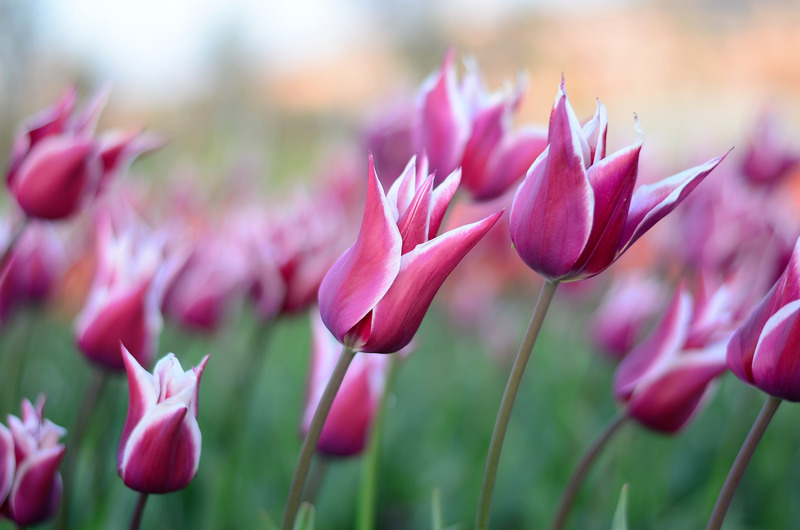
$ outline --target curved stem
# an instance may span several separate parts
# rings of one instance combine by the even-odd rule
[[[347,370],[354,357],[356,352],[344,346],[342,351],[329,381],[322,395],[313,417],[306,436],[302,446],[288,496],[282,524],[282,530],[292,530],[299,506],[304,485],[308,474],[310,463],[316,448],[323,427],[336,395],[341,385]]]
[[[396,356],[391,356],[389,360],[390,367],[385,386],[375,416],[372,428],[369,437],[367,452],[362,463],[362,469],[361,482],[358,502],[356,528],[360,530],[372,530],[375,526],[375,503],[380,446],[388,398],[396,375],[398,363]]]
[[[131,521],[130,526],[130,530],[139,530],[144,510],[149,494],[145,493],[140,493]]]
[[[734,494],[742,476],[761,438],[782,400],[770,395],[762,408],[743,444],[731,468],[718,497],[705,530],[719,530],[722,524]]]
[[[95,408],[108,380],[108,373],[102,370],[96,370],[79,406],[78,415],[72,428],[68,433],[69,450],[66,459],[63,476],[63,491],[60,511],[57,523],[57,528],[64,529],[69,527],[69,518],[72,493],[74,486],[74,478],[77,461],[85,432]]]
[[[519,388],[524,371],[548,309],[558,285],[558,281],[546,281],[541,291],[530,322],[511,371],[503,396],[492,435],[485,468],[477,510],[475,529],[484,530],[488,528],[490,510],[492,497],[500,456],[505,435],[515,399]]]
[[[601,434],[586,451],[583,455],[575,469],[572,473],[561,495],[555,517],[551,525],[551,530],[561,530],[564,526],[575,498],[590,468],[602,450],[611,438],[626,421],[629,417],[622,411],[614,417]]]

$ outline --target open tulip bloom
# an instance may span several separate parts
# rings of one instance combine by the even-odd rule
[[[633,243],[677,206],[721,161],[725,155],[650,185],[641,186],[634,191],[642,142],[640,135],[632,145],[606,156],[607,119],[605,106],[598,101],[595,115],[585,126],[581,127],[567,98],[563,79],[550,118],[547,149],[536,159],[514,197],[509,219],[511,238],[519,255],[529,267],[551,281],[576,281],[597,275],[619,258]]]
[[[475,244],[483,237],[499,218],[502,211],[476,222],[437,236],[445,212],[459,184],[460,174],[455,171],[434,189],[434,174],[426,177],[427,164],[423,161],[417,169],[414,158],[385,195],[370,158],[366,205],[361,230],[355,244],[342,255],[324,278],[319,291],[320,309],[323,321],[337,339],[351,350],[378,353],[392,353],[400,350],[411,341],[436,293],[449,274]]]

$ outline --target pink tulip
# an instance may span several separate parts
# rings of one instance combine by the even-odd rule
[[[157,363],[152,374],[148,373],[123,346],[122,354],[127,372],[129,388],[129,408],[119,447],[117,461],[119,474],[128,488],[145,493],[165,493],[183,489],[197,474],[201,449],[201,435],[197,420],[198,394],[200,380],[209,356],[204,357],[198,366],[184,372],[180,363],[173,354],[168,354]]]
[[[167,143],[167,139],[157,134],[133,130],[131,131],[117,131],[103,134],[98,141],[99,154],[102,166],[102,174],[98,187],[98,193],[118,174],[125,172],[133,161],[140,156],[161,148]]]
[[[361,230],[354,245],[343,254],[323,279],[319,292],[321,315],[327,327],[340,342],[355,350],[382,353],[397,352],[411,341],[437,291],[448,275],[468,252],[488,231],[500,217],[501,211],[475,223],[457,228],[437,237],[443,217],[459,183],[459,172],[454,172],[437,188],[433,189],[433,174],[426,178],[427,164],[423,161],[417,169],[413,158],[402,175],[385,195],[370,158],[366,204]]]
[[[685,287],[681,284],[670,302],[663,317],[651,334],[622,360],[614,376],[614,394],[625,406],[628,415],[647,427],[659,431],[674,432],[680,429],[695,413],[708,394],[709,384],[726,370],[725,347],[730,335],[730,314],[727,310],[729,294],[723,287],[712,295],[701,294],[693,301]]]
[[[800,401],[800,374],[797,369],[800,364],[800,343],[798,337],[800,306],[800,238],[796,243],[788,265],[776,283],[742,325],[733,334],[727,349],[727,362],[731,369],[739,378],[773,396],[792,401]]]
[[[317,452],[330,456],[351,456],[361,453],[367,442],[372,423],[384,390],[390,359],[386,356],[361,353],[354,358],[337,393],[323,428],[317,447]],[[312,345],[310,371],[302,424],[303,437],[307,433],[312,418],[333,370],[341,350],[341,346],[325,327],[315,310],[312,314]]]
[[[563,79],[551,114],[547,148],[534,162],[514,197],[509,222],[512,240],[522,260],[535,271],[551,281],[576,281],[597,275],[619,258],[634,242],[671,211],[717,166],[726,155],[653,184],[640,187],[634,191],[642,142],[640,137],[633,144],[606,157],[606,140],[607,120],[605,107],[599,101],[593,118],[582,129],[567,99]]]
[[[139,235],[134,232],[136,226],[130,226],[119,237],[114,234],[110,222],[104,218],[98,226],[98,265],[94,280],[84,306],[75,323],[75,333],[78,346],[90,361],[108,370],[121,371],[125,366],[119,350],[120,341],[130,350],[141,364],[150,365],[154,358],[160,333],[163,323],[159,308],[163,290],[159,273],[163,258],[161,245],[152,234]]]
[[[440,177],[448,174],[460,166],[462,170],[461,184],[479,201],[497,198],[522,177],[527,169],[546,146],[546,137],[543,130],[528,128],[509,132],[510,121],[519,106],[525,84],[520,82],[512,93],[487,93],[476,61],[467,61],[467,72],[461,84],[458,85],[454,63],[454,54],[451,50],[446,55],[442,67],[424,82],[420,91],[414,138],[417,152],[427,154],[432,168]]]
[[[16,462],[13,437],[11,431],[0,423],[0,508],[4,504],[13,484]]]
[[[778,125],[777,112],[773,109],[766,109],[760,115],[745,148],[742,169],[743,174],[751,184],[759,186],[772,187],[780,183],[792,174],[800,165],[800,152],[797,148],[791,149],[786,140],[786,135],[782,134]]]
[[[27,399],[22,401],[22,420],[9,414],[8,421],[14,444],[9,444],[6,428],[0,428],[0,481],[0,503],[3,499],[3,488],[8,486],[7,479],[13,472],[13,483],[6,491],[8,495],[0,508],[0,514],[10,519],[20,526],[34,525],[49,519],[56,512],[62,493],[62,481],[58,468],[65,451],[65,446],[57,442],[67,431],[43,418],[44,398],[40,397],[34,407]],[[14,463],[9,466],[13,457]]]

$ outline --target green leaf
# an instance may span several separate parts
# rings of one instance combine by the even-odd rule
[[[434,488],[432,494],[432,526],[433,530],[443,530],[444,526],[441,505],[441,494],[439,488]]]
[[[315,511],[313,505],[307,502],[301,504],[299,509],[296,521],[295,520],[294,530],[314,530],[315,520]]]
[[[612,526],[612,530],[627,530],[628,527],[627,522],[627,493],[628,485],[624,484],[621,490],[616,510],[614,516]]]

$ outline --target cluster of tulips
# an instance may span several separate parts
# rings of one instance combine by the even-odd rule
[[[6,322],[21,305],[46,302],[72,263],[64,238],[94,265],[83,305],[74,318],[75,345],[97,372],[76,422],[68,431],[44,418],[44,398],[22,402],[22,418],[8,415],[7,426],[0,424],[0,515],[23,527],[58,517],[59,527],[69,527],[70,488],[74,487],[75,461],[90,414],[110,374],[127,373],[130,403],[117,454],[117,470],[125,485],[141,494],[130,522],[137,529],[149,494],[162,494],[188,487],[201,465],[201,430],[197,420],[200,380],[211,354],[187,371],[172,353],[156,361],[164,317],[199,333],[218,330],[238,300],[249,300],[264,328],[281,316],[311,313],[312,347],[305,407],[300,422],[303,441],[283,516],[282,529],[311,528],[306,480],[315,453],[337,458],[361,454],[367,444],[394,366],[415,348],[414,337],[436,295],[451,273],[458,293],[448,292],[454,316],[489,311],[507,284],[543,280],[541,292],[509,376],[490,442],[474,527],[487,528],[503,443],[522,377],[557,287],[594,278],[612,265],[661,220],[678,207],[675,234],[650,243],[651,261],[636,271],[614,273],[604,299],[587,327],[591,339],[617,366],[613,389],[621,411],[577,465],[554,516],[552,528],[563,528],[578,489],[595,457],[621,425],[629,421],[668,434],[680,430],[709,398],[715,380],[728,370],[770,396],[734,464],[708,524],[719,529],[743,469],[781,400],[800,401],[796,326],[800,315],[800,242],[793,246],[785,194],[775,194],[800,163],[800,157],[781,144],[767,115],[745,147],[740,163],[723,162],[727,153],[668,177],[637,186],[643,134],[635,116],[633,143],[612,153],[607,147],[607,111],[599,100],[593,117],[581,123],[569,102],[564,79],[558,87],[548,127],[511,127],[525,89],[523,81],[507,91],[488,92],[475,61],[469,61],[460,80],[452,51],[421,86],[410,111],[370,125],[358,170],[326,168],[326,178],[268,206],[247,192],[217,217],[195,196],[185,201],[177,189],[165,214],[122,177],[133,159],[165,145],[161,136],[136,130],[98,134],[94,131],[107,94],[102,91],[79,110],[75,91],[20,125],[9,159],[6,184],[17,205],[1,226],[0,322]],[[470,206],[446,215],[456,197]],[[717,166],[717,178],[696,189]]]

